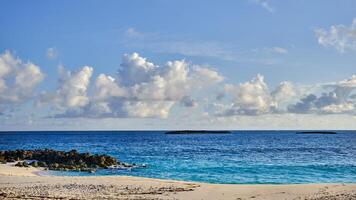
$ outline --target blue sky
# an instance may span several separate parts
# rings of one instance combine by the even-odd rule
[[[0,61],[0,76],[6,86],[2,93],[0,83],[0,109],[1,114],[0,130],[24,129],[177,129],[181,128],[284,129],[292,128],[323,129],[332,128],[349,129],[354,128],[356,105],[353,97],[356,56],[356,1],[285,1],[263,0],[219,1],[66,1],[15,1],[0,2],[0,53],[3,59],[21,59],[21,63],[4,62],[2,67],[12,69],[10,73],[2,74]],[[160,68],[143,69],[145,74],[132,74],[139,60],[145,58],[142,68],[148,63]],[[31,82],[16,85],[13,80],[25,70]],[[41,73],[36,73],[34,68],[29,67],[28,62],[34,63]],[[96,84],[100,74],[102,79],[100,89]],[[165,63],[178,60],[184,63],[175,63],[171,66]],[[172,77],[182,77],[173,83]],[[91,126],[93,120],[100,125]],[[311,94],[316,98],[307,99]]]

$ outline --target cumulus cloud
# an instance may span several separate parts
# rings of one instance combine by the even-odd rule
[[[216,83],[221,82],[224,80],[224,77],[220,75],[217,71],[204,67],[197,66],[193,66],[192,72],[191,81],[198,86],[204,86]]]
[[[288,102],[297,95],[297,93],[296,89],[291,82],[283,81],[271,92],[271,96],[273,100],[279,104],[286,103]]]
[[[219,82],[223,80],[223,77],[213,70],[197,66],[190,67],[189,64],[184,61],[169,61],[163,66],[159,66],[152,63],[135,53],[131,54],[127,54],[123,56],[121,67],[118,72],[116,84],[122,86],[123,95],[114,97],[108,100],[109,104],[110,110],[114,112],[116,116],[122,115],[132,117],[155,117],[166,118],[168,115],[170,110],[174,104],[182,99],[195,89],[205,87]]]
[[[332,83],[318,84],[312,86],[313,90],[305,90],[305,86],[296,87],[292,83],[283,81],[272,90],[270,90],[262,75],[258,75],[250,81],[237,85],[225,84],[224,88],[224,92],[219,93],[219,96],[228,98],[227,102],[215,103],[210,104],[214,109],[215,116],[222,117],[230,116],[274,114],[285,114],[289,113],[302,114],[356,114],[356,75],[351,76],[351,78]],[[222,102],[222,97],[218,99]]]
[[[84,66],[78,71],[72,72],[66,71],[61,67],[60,77],[61,87],[57,91],[57,97],[59,97],[59,104],[68,107],[73,108],[78,107],[82,107],[88,104],[89,100],[87,96],[87,91],[90,81],[90,77],[92,76],[93,68],[88,66]]]
[[[96,78],[94,88],[94,94],[93,96],[94,100],[100,101],[103,100],[105,101],[106,100],[110,97],[118,97],[122,96],[122,97],[126,96],[126,92],[124,88],[122,88],[115,82],[115,78],[112,77],[108,75],[102,74],[101,74]]]
[[[229,84],[225,85],[225,93],[233,96],[233,103],[229,106],[225,106],[219,105],[219,112],[216,114],[222,116],[241,115],[259,115],[277,111],[283,109],[279,107],[282,103],[291,98],[295,95],[295,90],[291,83],[287,82],[282,82],[276,89],[271,92],[266,84],[262,75],[258,74],[257,76],[250,81],[240,84],[237,86]]]
[[[354,93],[355,88],[356,90],[356,76],[354,75],[349,79],[344,80],[334,83],[324,84],[322,89],[326,90],[331,88],[331,91],[321,93],[321,95],[314,94],[310,94],[302,98],[298,103],[290,105],[287,109],[291,112],[298,113],[317,113],[322,114],[351,113],[355,113],[355,106],[356,102],[354,98],[353,99]]]
[[[253,115],[260,114],[268,112],[271,105],[271,99],[269,93],[268,87],[264,81],[264,77],[258,74],[255,78],[248,82],[243,83],[236,87],[232,86],[227,86],[226,90],[235,90],[235,94],[234,104],[232,108],[228,110],[228,114],[242,114]]]
[[[76,71],[67,71],[61,66],[59,69],[59,88],[53,93],[47,92],[42,94],[40,100],[41,103],[51,103],[57,107],[63,109],[67,109],[72,112],[81,108],[85,106],[89,103],[89,97],[87,96],[87,92],[92,74],[93,72],[93,68],[88,66],[83,66],[80,70]]]
[[[340,25],[334,25],[329,28],[329,30],[325,29],[317,29],[315,30],[315,34],[318,40],[318,43],[325,47],[330,47],[335,48],[338,52],[343,53],[349,50],[356,50],[356,18],[355,18],[350,26]]]
[[[42,99],[51,101],[60,107],[65,108],[65,112],[56,116],[63,117],[150,117],[167,118],[172,107],[178,102],[184,102],[184,106],[194,106],[198,104],[194,100],[190,98],[190,93],[197,89],[201,89],[210,85],[218,83],[222,81],[223,77],[215,71],[206,67],[196,66],[192,66],[183,60],[173,61],[169,61],[165,65],[160,66],[148,61],[136,53],[124,55],[119,69],[116,75],[112,76],[104,74],[101,74],[95,79],[94,84],[90,84],[90,79],[93,69],[87,66],[76,72],[67,72],[61,69],[59,87],[55,94],[46,93],[42,95]],[[91,89],[90,95],[86,92]]]
[[[215,109],[215,115],[220,116],[249,115],[257,115],[278,113],[315,114],[356,114],[356,96],[355,92],[356,86],[356,76],[354,75],[349,79],[331,83],[322,84],[319,86],[313,86],[316,88],[314,92],[308,93],[301,88],[297,88],[291,82],[281,82],[274,90],[270,91],[264,80],[264,76],[258,75],[248,82],[237,85],[226,84],[224,90],[224,96],[233,96],[231,103],[227,104],[220,103],[212,105]]]
[[[311,94],[301,99],[300,102],[290,106],[288,109],[290,112],[297,113],[325,113],[329,114],[338,113],[344,113],[353,112],[354,110],[354,103],[350,102],[348,102],[342,99],[334,92],[329,92],[331,93],[324,93],[320,96],[319,97],[313,94]]]
[[[30,62],[24,62],[18,58],[16,58],[10,51],[6,51],[0,55],[0,107],[4,107],[4,105],[11,104],[16,104],[24,102],[33,96],[35,87],[44,79],[44,75],[38,66]]]

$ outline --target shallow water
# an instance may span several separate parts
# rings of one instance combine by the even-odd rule
[[[132,163],[147,164],[147,168],[124,170],[111,169],[107,170],[99,170],[94,174],[71,172],[49,172],[56,175],[127,175],[201,182],[218,183],[318,183],[336,182],[356,183],[356,132],[348,131],[340,131],[335,135],[305,135],[295,134],[295,131],[236,131],[232,134],[216,135],[212,134],[196,135],[166,135],[162,132],[147,131],[143,132],[100,132],[94,131],[84,132],[34,132],[0,133],[0,150],[47,148],[59,150],[67,150],[76,149],[81,152],[108,154],[115,157],[124,162]]]

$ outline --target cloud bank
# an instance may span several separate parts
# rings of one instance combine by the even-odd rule
[[[307,114],[326,115],[337,114],[356,115],[356,75],[352,75],[349,79],[327,83],[318,83],[312,86],[313,90],[305,90],[302,85],[297,86],[290,82],[284,81],[273,87],[268,85],[263,75],[258,74],[249,81],[237,84],[226,83],[225,78],[216,70],[208,67],[192,64],[182,60],[169,61],[162,65],[158,65],[141,56],[137,53],[123,55],[122,61],[115,75],[101,74],[94,76],[94,66],[83,66],[76,70],[69,71],[60,65],[58,72],[58,85],[54,91],[45,91],[37,95],[35,89],[45,77],[38,66],[30,62],[24,62],[6,50],[0,57],[0,113],[10,110],[17,105],[33,100],[40,106],[49,106],[56,113],[50,117],[66,118],[168,118],[174,106],[192,109],[204,116],[215,117],[252,116],[293,114],[300,115]],[[215,92],[210,88],[216,88]]]
[[[349,79],[344,80],[337,82],[323,85],[323,89],[330,90],[329,92],[324,92],[319,96],[315,94],[310,94],[299,100],[301,101],[291,106],[287,109],[291,112],[298,113],[316,113],[333,114],[348,113],[355,114],[356,108],[355,110],[356,101],[354,92],[356,88],[356,76],[354,75]]]
[[[293,113],[298,114],[316,114],[320,115],[324,114],[347,114],[356,115],[356,75],[351,76],[351,78],[332,83],[316,84],[314,87],[315,92],[312,93],[303,91],[302,87],[295,87],[292,83],[284,81],[271,91],[266,83],[265,83],[263,75],[258,75],[248,82],[237,85],[226,84],[224,88],[224,92],[223,96],[229,96],[233,98],[226,104],[215,104],[216,108],[215,115],[220,117],[225,116],[250,115],[279,114]]]
[[[88,66],[82,67],[80,70],[72,72],[61,69],[58,90],[54,93],[47,92],[42,94],[41,99],[41,103],[50,103],[55,105],[65,111],[55,116],[60,117],[150,117],[167,118],[172,107],[178,102],[183,102],[184,106],[191,107],[195,106],[196,102],[188,97],[195,91],[223,81],[224,77],[214,70],[208,68],[195,65],[190,65],[183,60],[169,61],[162,67],[148,61],[136,53],[131,54],[124,54],[121,65],[117,73],[113,76],[102,74],[95,78],[94,84],[90,84],[90,79],[93,72],[93,68]],[[89,96],[88,92],[88,87],[93,90]]]

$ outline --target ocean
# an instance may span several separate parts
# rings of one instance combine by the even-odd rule
[[[67,172],[47,171],[43,174],[72,176],[123,175],[213,183],[238,184],[281,184],[304,183],[356,183],[356,131],[339,131],[334,135],[310,135],[296,134],[296,131],[235,131],[231,134],[178,135],[167,135],[162,131],[85,131],[73,132],[54,131],[50,132],[0,132],[0,150],[48,148],[59,150],[67,150],[76,149],[80,152],[86,152],[110,155],[116,157],[121,161],[129,163],[146,164],[148,168],[137,168],[129,170],[107,169],[99,170],[93,174],[81,172]]]

